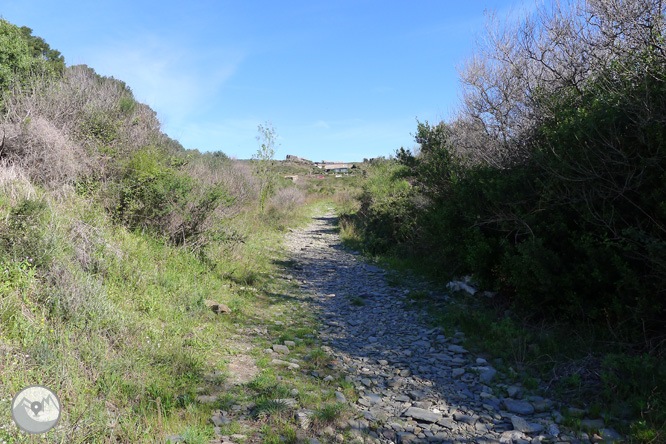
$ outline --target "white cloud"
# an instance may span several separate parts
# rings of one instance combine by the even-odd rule
[[[97,48],[91,48],[86,63],[102,75],[113,76],[125,82],[133,91],[137,100],[146,103],[156,111],[167,127],[179,125],[188,120],[189,116],[213,106],[214,99],[224,84],[235,72],[244,57],[240,51],[228,50],[216,50],[214,54],[182,46],[153,35],[148,35],[137,39],[116,42]]]

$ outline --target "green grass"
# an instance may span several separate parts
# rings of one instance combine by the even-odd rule
[[[59,443],[106,442],[154,442],[174,433],[185,436],[188,442],[207,442],[212,437],[211,410],[238,402],[250,402],[255,392],[277,397],[288,397],[290,388],[299,385],[306,391],[311,390],[309,378],[295,374],[290,384],[275,381],[276,372],[265,381],[234,389],[215,405],[197,403],[197,386],[207,393],[225,382],[225,376],[208,381],[203,375],[226,368],[227,357],[239,352],[232,344],[239,326],[272,323],[289,303],[270,295],[284,293],[285,285],[267,277],[278,271],[274,257],[283,234],[248,211],[227,222],[235,230],[245,234],[245,243],[236,246],[213,245],[202,254],[169,245],[151,235],[129,231],[113,223],[96,203],[74,195],[57,200],[42,192],[28,201],[0,198],[0,220],[8,221],[18,213],[28,225],[14,226],[0,221],[0,260],[8,271],[0,279],[0,369],[0,393],[7,403],[13,393],[30,384],[43,384],[57,392],[64,406],[60,427],[48,432],[44,438]],[[8,442],[24,442],[9,416],[9,409],[0,409],[0,438]],[[312,320],[305,316],[295,316],[299,321],[282,329],[282,338],[290,340],[312,331]],[[289,223],[292,227],[305,223],[321,203],[294,213]],[[229,315],[215,314],[203,304],[206,299],[226,304],[233,310]],[[20,239],[9,246],[1,239]],[[26,234],[17,238],[18,229]],[[280,431],[289,436],[288,427]]]

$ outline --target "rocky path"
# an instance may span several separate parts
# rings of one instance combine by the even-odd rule
[[[420,286],[416,282],[409,288],[388,285],[386,272],[375,266],[364,263],[357,255],[344,249],[334,229],[335,215],[330,211],[305,228],[288,233],[286,246],[295,264],[292,274],[302,282],[301,292],[309,295],[313,310],[318,312],[322,322],[319,335],[327,352],[333,356],[336,369],[355,385],[362,397],[351,405],[359,412],[358,419],[350,421],[350,425],[363,442],[400,443],[428,442],[437,443],[570,443],[603,441],[600,436],[582,431],[570,432],[561,423],[563,418],[554,401],[526,393],[520,385],[514,385],[482,358],[473,357],[464,347],[464,332],[457,332],[452,337],[437,328],[430,328],[424,321],[428,315],[414,308],[407,294]],[[602,429],[607,438],[614,433],[611,429],[603,429],[603,423],[586,424],[592,429]],[[448,295],[437,294],[445,304]]]

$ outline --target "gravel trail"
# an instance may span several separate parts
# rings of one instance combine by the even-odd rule
[[[366,263],[356,254],[344,248],[334,228],[335,216],[330,208],[327,213],[314,219],[307,227],[288,233],[285,244],[295,264],[291,273],[302,283],[301,291],[306,294],[321,320],[319,335],[325,349],[335,360],[336,369],[357,387],[362,397],[351,405],[359,411],[358,419],[349,422],[358,442],[405,443],[574,443],[596,441],[593,434],[573,433],[560,424],[562,417],[555,402],[536,396],[529,396],[520,385],[514,385],[482,358],[475,357],[463,347],[464,332],[447,337],[441,330],[427,326],[428,313],[418,310],[407,296],[412,291],[426,290],[425,284],[414,282],[408,288],[388,285],[386,272],[380,268]],[[444,305],[450,302],[447,294],[433,293]],[[602,424],[590,424],[599,430]]]

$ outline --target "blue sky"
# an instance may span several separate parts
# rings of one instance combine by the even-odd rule
[[[155,109],[166,133],[181,142],[185,148],[207,151],[219,150],[238,158],[248,158],[257,151],[257,125],[270,121],[279,136],[276,159],[291,153],[314,160],[360,161],[365,157],[388,156],[401,146],[411,149],[417,120],[444,121],[458,103],[457,66],[473,51],[475,37],[481,35],[485,23],[484,10],[496,10],[501,17],[520,8],[521,1],[499,0],[453,2],[439,1],[257,1],[183,0],[86,2],[61,0],[0,0],[0,16],[19,26],[27,26],[65,56],[67,64],[88,64],[100,74],[125,80],[139,100]]]

